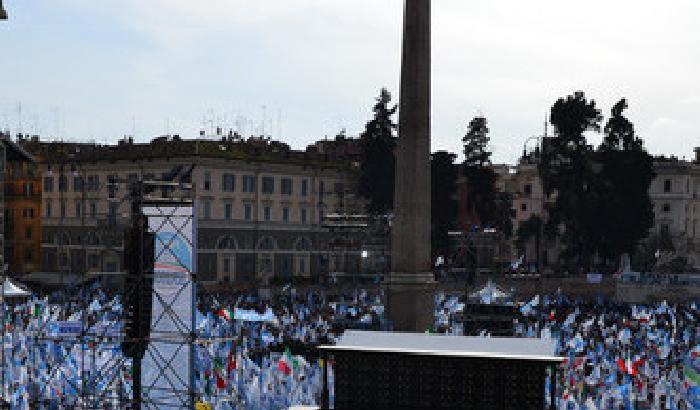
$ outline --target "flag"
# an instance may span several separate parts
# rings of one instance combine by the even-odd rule
[[[279,361],[278,366],[278,370],[280,371],[287,376],[291,375],[291,369],[288,363],[286,363],[286,359],[284,357]]]
[[[226,382],[220,375],[218,371],[215,371],[216,383],[216,387],[219,389],[225,389],[226,387]]]
[[[227,372],[230,375],[236,368],[236,362],[234,354],[234,349],[232,348],[229,353],[228,359]]]
[[[230,309],[224,308],[223,308],[219,310],[217,314],[226,320],[231,321],[233,317],[233,315]]]

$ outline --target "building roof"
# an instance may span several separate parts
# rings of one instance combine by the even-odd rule
[[[337,344],[333,346],[321,346],[320,349],[332,351],[351,351],[374,352],[462,357],[524,360],[550,362],[559,362],[564,359],[555,355],[556,347],[556,341],[543,339],[525,338],[450,336],[418,333],[354,331],[345,332]]]
[[[0,142],[5,146],[6,156],[7,161],[18,161],[35,162],[34,157],[30,154],[21,146],[10,139],[4,135],[0,135]]]

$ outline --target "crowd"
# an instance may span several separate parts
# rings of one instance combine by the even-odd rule
[[[382,329],[388,327],[383,317],[382,295],[355,289],[347,294],[332,294],[321,291],[301,293],[291,288],[268,300],[250,292],[203,296],[199,298],[196,319],[199,342],[195,344],[195,390],[198,402],[214,409],[285,409],[293,405],[312,405],[320,402],[325,368],[330,368],[329,393],[333,392],[332,364],[324,363],[318,356],[316,345],[334,343],[346,328]],[[699,309],[695,304],[671,305],[664,302],[645,306],[628,305],[605,301],[586,302],[559,295],[532,298],[528,303],[521,303],[514,321],[514,331],[517,336],[553,338],[558,341],[558,354],[565,358],[558,372],[555,394],[557,409],[700,409]],[[131,360],[122,355],[118,337],[122,307],[118,296],[111,295],[96,285],[79,290],[80,297],[58,293],[5,304],[3,381],[5,388],[3,396],[13,409],[63,409],[99,402],[99,408],[121,408],[125,398],[132,394]],[[457,296],[436,296],[434,333],[459,335],[464,330],[454,318],[464,306]],[[64,336],[72,331],[57,328],[59,323],[82,322],[73,340]]]

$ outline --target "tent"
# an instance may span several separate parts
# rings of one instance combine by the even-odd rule
[[[469,298],[474,300],[478,300],[485,304],[498,303],[502,303],[506,302],[511,298],[511,294],[501,288],[490,280],[482,289],[477,291],[470,294]]]
[[[2,294],[0,297],[14,298],[23,297],[30,297],[32,293],[24,289],[12,282],[9,278],[5,278],[2,287]]]

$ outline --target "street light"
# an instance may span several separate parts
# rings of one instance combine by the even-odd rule
[[[0,0],[0,20],[6,20],[8,19],[8,15],[6,10],[4,9],[3,4],[3,0]]]

